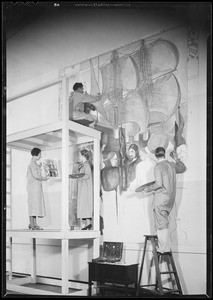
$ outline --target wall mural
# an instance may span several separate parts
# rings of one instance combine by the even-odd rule
[[[118,194],[121,195],[128,190],[136,175],[136,165],[141,161],[140,154],[143,150],[151,156],[158,146],[163,146],[169,151],[175,149],[181,160],[185,161],[187,157],[187,83],[186,79],[187,75],[187,53],[186,49],[187,39],[183,37],[185,29],[179,32],[168,32],[132,43],[70,67],[60,70],[59,76],[66,75],[69,79],[69,90],[71,94],[74,82],[82,82],[85,90],[91,95],[101,95],[100,101],[93,103],[96,111],[90,111],[91,114],[97,114],[98,120],[94,127],[102,132],[101,146],[102,158],[101,183],[105,192],[116,191],[116,213],[118,219]],[[135,150],[137,157],[133,164],[130,156],[131,149]],[[61,105],[59,100],[59,114]]]

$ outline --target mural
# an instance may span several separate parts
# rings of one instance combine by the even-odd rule
[[[153,151],[159,146],[165,147],[168,155],[175,148],[181,160],[185,161],[187,157],[187,86],[186,82],[187,50],[187,40],[183,29],[178,32],[169,32],[137,41],[104,54],[67,68],[60,71],[60,76],[66,75],[69,79],[69,90],[71,94],[74,82],[82,82],[85,90],[91,95],[101,95],[100,100],[94,103],[95,109],[87,112],[97,116],[98,120],[95,125],[96,129],[102,132],[101,146],[102,156],[102,164],[101,177],[102,189],[106,192],[115,191],[116,210],[117,220],[119,213],[118,197],[131,189],[131,184],[136,178],[136,166],[143,160],[140,155],[141,151],[153,158]],[[131,149],[134,150],[135,157],[131,157]],[[59,114],[61,105],[59,98]]]

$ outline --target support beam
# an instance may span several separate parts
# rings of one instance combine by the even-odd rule
[[[32,256],[31,260],[32,258],[31,263],[31,283],[36,283],[36,239],[34,238],[32,239],[31,240],[31,246],[30,244],[31,250],[31,258]]]
[[[44,89],[46,89],[52,86],[59,84],[62,81],[59,79],[52,81],[39,86],[35,88],[24,92],[8,98],[7,101],[8,103],[18,99],[29,95],[40,91]]]
[[[62,276],[62,294],[68,294],[69,290],[68,279],[68,270],[69,264],[68,266],[69,259],[68,261],[69,245],[69,240],[67,239],[62,239],[61,241],[62,245],[61,250],[62,248],[61,254]]]
[[[68,215],[69,210],[69,129],[68,125],[69,119],[68,121],[69,116],[68,111],[69,113],[68,88],[68,79],[64,76],[62,83],[62,219],[61,217],[62,223],[61,225],[62,231],[66,231],[70,229],[69,226],[69,218],[68,220],[69,214]]]
[[[9,240],[9,248],[8,246],[9,250],[9,257],[8,261],[9,267],[9,280],[13,279],[12,278],[12,237],[10,237]]]

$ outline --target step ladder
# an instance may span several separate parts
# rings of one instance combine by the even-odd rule
[[[146,288],[151,292],[155,294],[161,295],[170,294],[178,294],[183,295],[178,275],[174,261],[172,253],[172,251],[168,252],[162,253],[157,252],[158,240],[157,235],[144,235],[145,237],[145,241],[142,259],[139,276],[139,279],[137,287],[137,297],[139,294],[140,288]],[[153,258],[156,274],[156,284],[141,285],[141,281],[146,251],[147,243],[149,241],[150,241],[152,245]],[[168,281],[170,280],[172,285],[172,289],[163,286],[162,279],[162,275],[167,273],[168,277]],[[168,271],[161,271],[160,265],[164,260],[167,264]],[[149,287],[153,287],[154,285],[154,289],[149,289]]]

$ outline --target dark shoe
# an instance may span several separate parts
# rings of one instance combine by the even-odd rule
[[[35,230],[35,227],[33,225],[29,224],[28,227],[29,230]]]
[[[35,225],[34,228],[34,230],[43,230],[43,228],[42,228],[37,225]]]
[[[92,228],[92,224],[90,224],[85,227],[80,230],[90,230]]]

